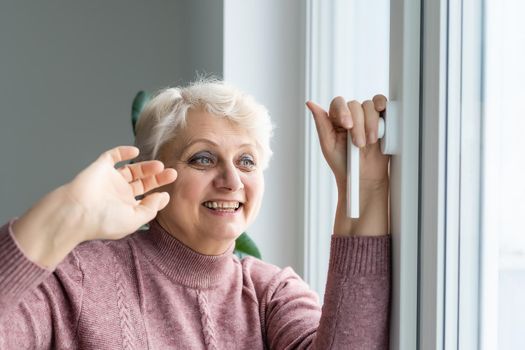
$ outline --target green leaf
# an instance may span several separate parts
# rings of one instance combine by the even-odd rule
[[[240,259],[246,256],[252,256],[262,260],[261,254],[257,246],[253,240],[244,232],[236,240],[234,252]]]
[[[148,93],[144,91],[139,91],[134,98],[132,103],[131,118],[134,136],[136,134],[135,127],[139,117],[144,107],[149,101],[151,99],[151,95]]]

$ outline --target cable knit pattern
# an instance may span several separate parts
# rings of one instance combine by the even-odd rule
[[[148,231],[139,231],[118,241],[94,241],[81,244],[53,271],[44,270],[26,258],[15,241],[10,224],[0,227],[0,349],[250,349],[364,349],[388,349],[390,286],[390,237],[332,237],[329,270],[324,302],[321,310],[317,297],[291,268],[282,269],[251,257],[240,260],[232,254],[233,246],[220,256],[205,256],[186,247],[153,221]]]
[[[205,293],[201,291],[197,290],[198,302],[201,315],[201,321],[204,339],[206,346],[207,350],[217,350],[217,342],[215,338],[215,328],[213,324],[213,321],[210,314],[210,310],[208,309],[207,300]]]
[[[117,297],[117,302],[119,317],[120,325],[122,332],[122,345],[123,349],[127,350],[131,350],[135,349],[135,339],[131,320],[130,319],[130,314],[126,299],[126,294],[123,286],[122,275],[116,258],[113,259],[115,266],[115,278]]]

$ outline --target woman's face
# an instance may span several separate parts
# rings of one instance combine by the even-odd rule
[[[177,132],[176,139],[161,150],[161,159],[167,167],[174,167],[178,173],[177,180],[164,189],[171,195],[169,204],[158,214],[158,220],[165,229],[192,249],[203,254],[214,255],[223,253],[254,219],[259,210],[264,189],[264,181],[261,166],[261,153],[254,138],[244,129],[224,118],[218,118],[202,110],[190,109],[188,113],[186,126]]]

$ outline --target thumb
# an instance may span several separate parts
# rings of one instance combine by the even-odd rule
[[[308,108],[312,113],[318,134],[321,141],[326,140],[330,137],[329,136],[333,129],[333,126],[331,122],[328,117],[328,113],[320,106],[312,101],[307,101],[306,104]]]
[[[156,192],[148,195],[141,200],[139,204],[135,209],[138,215],[144,222],[148,222],[156,216],[158,211],[162,210],[169,202],[170,197],[167,192]]]

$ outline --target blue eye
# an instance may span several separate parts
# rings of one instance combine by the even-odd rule
[[[256,165],[252,157],[250,156],[244,156],[240,158],[239,165],[245,168],[249,169],[253,169],[255,166]]]
[[[195,155],[187,162],[190,164],[200,166],[210,166],[214,164],[215,160],[215,159],[210,153],[206,152],[207,153],[200,153],[196,155]]]
[[[213,163],[213,160],[211,158],[202,156],[204,157],[200,157],[196,159],[195,158],[195,163],[205,164],[208,165]]]

